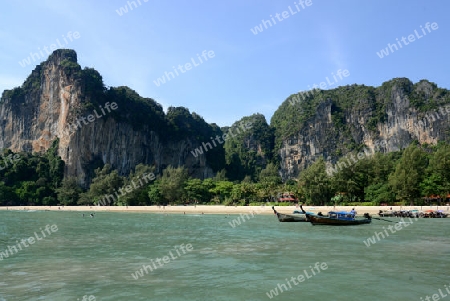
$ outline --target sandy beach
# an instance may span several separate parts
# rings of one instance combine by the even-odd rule
[[[234,206],[212,205],[199,205],[195,206],[107,206],[10,206],[8,207],[4,206],[0,207],[0,210],[26,210],[69,211],[92,212],[133,212],[152,213],[167,214],[171,213],[176,214],[239,214],[243,213],[264,214],[273,214],[272,206]],[[358,215],[362,215],[367,212],[372,215],[378,214],[379,210],[385,211],[390,209],[390,206],[313,206],[304,206],[305,211],[316,213],[320,212],[325,213],[332,211],[349,211],[354,207]],[[449,206],[392,206],[392,210],[409,210],[416,209],[420,211],[431,210],[442,210],[447,213],[450,213]],[[275,207],[278,212],[290,214],[295,210],[300,210],[295,206],[281,206]]]

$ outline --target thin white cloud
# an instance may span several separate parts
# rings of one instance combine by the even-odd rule
[[[343,39],[335,27],[325,25],[322,28],[322,32],[324,40],[328,47],[325,50],[328,56],[329,61],[334,64],[336,69],[345,69],[348,65],[345,56],[345,48],[342,43]]]

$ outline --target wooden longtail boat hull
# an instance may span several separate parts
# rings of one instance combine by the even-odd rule
[[[371,223],[371,219],[370,218],[360,219],[348,220],[333,218],[331,218],[324,216],[311,215],[307,214],[308,218],[312,225],[324,225],[343,226],[354,225],[367,224]]]
[[[280,222],[306,222],[308,221],[306,215],[307,214],[285,214],[277,212],[274,208],[273,206],[272,209],[273,209],[275,214],[276,214],[279,221]]]
[[[313,225],[324,225],[341,226],[358,225],[363,224],[367,224],[371,223],[371,216],[367,213],[364,214],[364,219],[355,219],[356,211],[355,213],[353,209],[351,212],[339,211],[341,212],[332,211],[328,212],[328,216],[323,216],[319,211],[319,214],[314,214],[306,212],[301,205],[300,207],[301,211],[305,214],[308,220]]]
[[[280,213],[276,213],[277,217],[280,222],[307,222],[306,216],[304,215],[298,215],[300,216],[284,214]]]

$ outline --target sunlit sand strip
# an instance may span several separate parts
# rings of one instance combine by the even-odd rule
[[[107,212],[136,212],[158,213],[197,214],[237,214],[244,213],[265,214],[273,214],[272,206],[234,206],[212,205],[199,205],[195,206],[191,205],[189,206],[100,206],[7,206],[1,206],[0,210],[4,210],[27,211],[31,210],[48,211],[62,211]],[[390,210],[391,206],[304,206],[304,210],[315,213],[321,212],[326,213],[329,211],[350,211],[353,207],[357,212],[359,216],[367,212],[367,213],[375,215],[381,210],[385,211]],[[450,206],[392,206],[392,211],[405,210],[417,210],[421,211],[430,210],[442,210],[448,214]],[[295,210],[300,210],[295,206],[275,206],[278,212],[290,214]]]

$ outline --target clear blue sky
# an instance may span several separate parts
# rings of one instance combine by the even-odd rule
[[[204,117],[207,122],[226,126],[243,117],[257,112],[264,114],[269,122],[273,113],[289,95],[301,91],[332,78],[338,69],[347,69],[350,74],[327,88],[355,83],[376,86],[394,77],[408,77],[414,82],[427,79],[444,88],[450,89],[449,39],[450,35],[450,0],[406,0],[402,1],[382,0],[311,0],[310,6],[299,4],[299,0],[230,0],[224,1],[138,0],[133,1],[138,5],[131,10],[126,0],[99,1],[83,0],[3,0],[0,15],[0,91],[20,85],[36,65],[47,58],[38,59],[23,67],[18,63],[35,53],[59,41],[64,47],[76,50],[81,67],[93,67],[101,73],[106,86],[127,85],[145,97],[150,97],[162,104],[165,109],[169,106],[184,106]],[[381,58],[376,54],[389,43],[394,44],[403,37],[413,34],[416,29],[420,37],[396,50]],[[157,86],[154,82],[168,72],[174,72],[172,67],[189,63],[193,59],[197,64],[164,84]],[[270,20],[270,14],[277,22],[255,35],[250,29],[261,24],[262,20]],[[214,51],[214,57],[200,64],[197,55],[205,51]],[[424,29],[427,22],[437,22],[438,28],[424,35],[420,26]],[[79,32],[79,37],[70,41],[67,36],[69,32]],[[129,10],[121,16],[115,11],[125,6]]]

